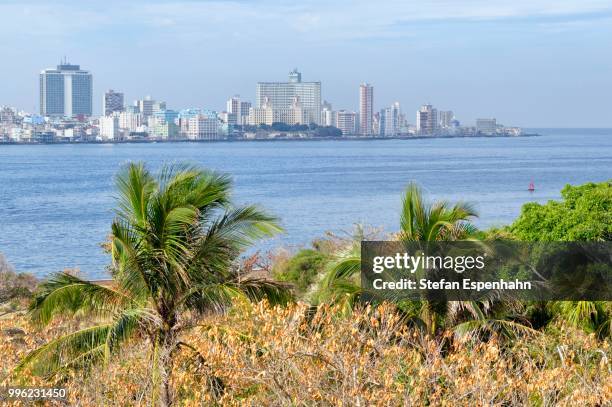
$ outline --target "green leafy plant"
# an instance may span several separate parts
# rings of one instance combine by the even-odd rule
[[[31,315],[34,321],[43,325],[60,316],[80,315],[91,319],[92,325],[57,338],[30,353],[21,362],[16,371],[28,367],[38,374],[52,375],[100,361],[106,362],[129,340],[146,342],[151,350],[152,373],[154,397],[162,405],[173,404],[172,373],[175,354],[182,349],[195,353],[195,348],[181,340],[181,333],[195,326],[203,315],[225,310],[237,298],[261,299],[265,297],[274,302],[283,302],[289,298],[285,287],[278,283],[241,275],[237,262],[239,254],[256,239],[272,235],[280,230],[275,219],[253,206],[232,207],[229,196],[231,183],[228,177],[187,165],[164,166],[157,178],[142,164],[130,164],[117,175],[116,182],[118,193],[116,214],[110,239],[112,259],[112,282],[102,285],[64,273],[56,274],[43,284],[31,306]]]

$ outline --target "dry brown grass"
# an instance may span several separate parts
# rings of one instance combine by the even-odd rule
[[[229,314],[210,318],[183,339],[194,346],[200,355],[184,350],[175,365],[174,380],[178,405],[260,405],[271,406],[300,405],[369,406],[424,405],[579,405],[604,406],[612,399],[612,381],[609,344],[575,330],[558,326],[551,333],[522,338],[510,344],[493,339],[486,343],[458,342],[449,336],[435,340],[424,338],[417,331],[406,328],[388,306],[361,309],[348,318],[341,318],[332,310],[323,307],[314,315],[308,314],[306,305],[300,304],[286,308],[271,308],[262,303],[254,306],[245,304],[235,307]],[[106,366],[99,365],[86,372],[76,372],[68,376],[65,384],[68,388],[71,404],[84,406],[145,405],[149,403],[150,362],[145,345],[133,344]],[[28,324],[23,315],[13,315],[0,319],[0,379],[4,378],[26,352],[84,321],[57,325],[37,334]],[[22,381],[48,386],[52,383],[26,375]],[[6,334],[6,328],[21,328],[27,333],[23,336]],[[16,383],[12,378],[2,384]]]

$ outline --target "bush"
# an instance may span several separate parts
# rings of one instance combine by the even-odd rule
[[[0,253],[0,306],[6,303],[10,303],[12,309],[15,304],[13,303],[31,298],[36,288],[38,281],[33,275],[26,273],[17,273],[11,265],[7,261],[3,254]]]
[[[303,294],[314,281],[319,273],[322,273],[328,260],[328,256],[318,251],[310,249],[303,249],[287,261],[276,265],[273,271],[275,278],[281,281],[293,283],[298,294]]]
[[[612,181],[597,183],[589,183],[578,186],[566,185],[561,192],[562,201],[550,201],[543,205],[536,203],[529,203],[524,205],[520,216],[509,228],[512,234],[521,241],[612,241]]]

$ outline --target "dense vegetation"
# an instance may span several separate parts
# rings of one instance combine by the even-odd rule
[[[522,241],[612,241],[612,181],[599,183],[589,183],[578,186],[567,185],[561,192],[562,201],[550,201],[546,204],[530,203],[524,205],[520,216],[508,229],[515,238]]]
[[[238,256],[252,241],[279,230],[273,218],[254,207],[234,208],[229,199],[229,181],[223,176],[191,167],[168,167],[156,178],[141,165],[131,165],[117,177],[119,201],[110,243],[114,283],[102,286],[62,272],[41,283],[27,316],[37,325],[28,325],[24,313],[11,313],[0,320],[0,351],[10,356],[0,370],[2,383],[67,384],[72,402],[88,405],[207,405],[216,403],[226,405],[398,405],[402,404],[497,405],[604,405],[612,392],[610,352],[612,310],[609,302],[569,302],[523,303],[498,300],[438,302],[428,300],[364,305],[360,301],[360,243],[368,233],[358,226],[352,239],[328,237],[292,255],[276,254],[269,265],[254,268],[252,259],[240,261]],[[506,228],[479,232],[473,224],[477,212],[467,203],[428,202],[416,184],[409,185],[403,198],[399,230],[386,238],[410,241],[438,241],[497,238],[537,241],[611,240],[612,182],[564,187],[561,202],[525,205],[519,218]],[[293,294],[298,303],[285,304]]]

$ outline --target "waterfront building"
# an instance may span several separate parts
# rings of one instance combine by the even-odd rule
[[[0,108],[0,124],[7,124],[5,125],[16,123],[17,117],[15,110],[10,107],[6,106]]]
[[[379,135],[384,136],[391,137],[399,135],[401,131],[401,122],[402,116],[399,102],[395,102],[389,107],[381,110],[380,115],[380,130]]]
[[[495,118],[489,118],[485,119],[476,119],[476,133],[487,135],[495,135],[497,131],[497,124]]]
[[[124,94],[120,92],[116,92],[112,89],[105,92],[103,99],[103,115],[106,116],[113,114],[115,112],[122,112],[124,109]]]
[[[359,128],[360,134],[365,135],[373,135],[373,86],[366,83],[361,83],[359,90],[359,112],[360,116],[359,121]]]
[[[126,130],[131,131],[139,131],[144,124],[144,120],[142,114],[138,112],[125,111],[119,113],[119,127]]]
[[[242,125],[247,125],[249,122],[249,115],[250,109],[252,106],[251,102],[245,101],[241,101],[240,104],[240,114],[238,118],[237,119],[237,124]]]
[[[322,104],[321,119],[320,124],[323,126],[335,126],[335,112],[333,111],[331,103],[330,103],[326,101]]]
[[[114,115],[99,117],[99,133],[100,137],[104,140],[113,140],[119,138],[120,134],[119,117],[117,114],[112,114]]]
[[[149,119],[148,127],[149,129],[149,134],[153,137],[165,139],[177,138],[179,135],[179,127],[178,123],[179,112],[172,110],[155,111]]]
[[[138,100],[133,104],[138,107],[138,111],[142,114],[145,119],[148,119],[148,117],[152,116],[153,112],[153,108],[156,102],[156,101],[151,98],[151,96],[146,96],[144,99]]]
[[[53,69],[49,68],[41,71],[39,79],[40,93],[40,115],[54,117],[92,116],[93,96],[93,84],[92,75],[89,71],[81,70],[79,65],[70,64],[65,61]]]
[[[217,114],[215,112],[207,111],[203,111],[203,112],[189,118],[187,122],[187,135],[189,139],[196,140],[215,140],[219,139],[219,126]]]
[[[453,111],[440,111],[439,114],[439,122],[440,128],[444,129],[448,129],[452,127],[452,122],[454,119],[454,115]]]
[[[357,131],[357,113],[344,110],[336,111],[336,127],[341,130],[343,135],[354,135]]]
[[[149,135],[152,137],[164,139],[173,139],[179,137],[180,129],[178,125],[173,121],[166,121],[158,117],[154,117],[150,120],[149,131]]]
[[[239,94],[229,98],[226,104],[226,113],[223,121],[230,126],[239,125],[241,120],[242,114],[242,105]]]
[[[254,126],[263,125],[261,124],[271,125],[273,122],[273,111],[271,103],[269,97],[264,97],[263,101],[259,107],[254,107],[250,108],[249,115],[249,124]]]
[[[167,110],[166,102],[160,101],[155,101],[152,105],[152,115],[154,115],[158,113],[163,112]]]
[[[438,124],[437,111],[431,104],[421,105],[421,108],[417,111],[416,120],[416,130],[418,134],[425,135],[433,135],[437,133],[438,129]]]
[[[188,109],[183,109],[179,111],[178,118],[179,131],[182,138],[189,138],[189,120],[194,117],[203,113],[202,109],[196,108],[186,108]]]
[[[249,124],[253,125],[262,125],[260,124],[271,125],[274,123],[282,123],[290,125],[305,124],[309,124],[309,117],[298,96],[293,97],[291,105],[287,108],[277,109],[273,108],[268,98],[266,98],[261,108],[250,108]]]
[[[285,110],[291,108],[296,96],[299,100],[304,113],[304,124],[309,124],[311,123],[320,124],[321,106],[321,82],[302,82],[302,74],[295,69],[289,74],[289,82],[258,82],[256,88],[256,105],[255,109],[260,109],[264,108],[264,104],[269,108],[276,110]]]

